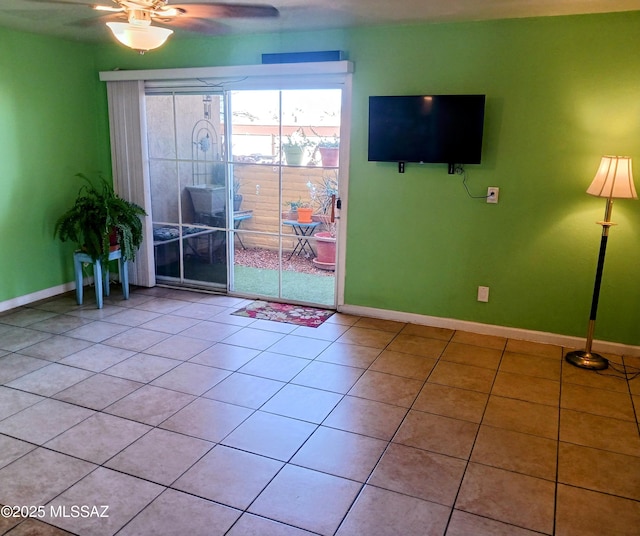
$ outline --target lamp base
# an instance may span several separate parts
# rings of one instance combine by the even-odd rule
[[[599,354],[587,352],[583,350],[578,350],[567,353],[565,357],[566,361],[577,367],[593,370],[605,370],[608,366],[608,360]]]

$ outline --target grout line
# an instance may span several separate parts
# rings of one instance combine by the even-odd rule
[[[497,365],[495,372],[487,398],[480,420],[477,424],[477,430],[467,458],[464,471],[454,499],[449,517],[446,524],[445,535],[450,525],[461,490],[471,462],[471,458],[478,438],[491,397],[491,394],[493,390],[503,357],[506,351],[507,343],[506,340],[500,355],[500,359]]]

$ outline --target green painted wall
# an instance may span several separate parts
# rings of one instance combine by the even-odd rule
[[[98,168],[104,151],[101,146],[104,142],[105,118],[96,114],[98,91],[102,89],[99,83],[90,46],[18,32],[0,28],[0,242],[2,249],[0,256],[0,302],[58,285],[73,279],[71,260],[72,245],[65,247],[53,237],[54,222],[75,196],[79,183],[73,175],[79,171],[90,172]]]
[[[372,36],[360,31],[352,46],[357,51],[353,121],[353,132],[346,298],[348,303],[573,335],[585,335],[601,227],[592,223],[602,218],[606,202],[584,194],[603,154],[622,154],[640,157],[640,62],[633,49],[640,22],[640,13],[619,15],[507,21],[421,27],[390,28],[379,33],[378,46],[369,46]],[[486,186],[500,186],[500,204],[492,205],[467,197],[459,177],[446,175],[445,166],[409,166],[405,176],[397,174],[395,165],[366,163],[367,95],[419,93],[486,93],[487,99],[483,164],[467,167],[469,188],[474,195],[486,194]],[[613,216],[621,225],[612,231],[596,337],[634,344],[640,343],[640,278],[634,275],[640,267],[640,204],[632,201],[617,202]],[[477,285],[490,286],[490,303],[476,302]]]
[[[618,14],[450,24],[397,26],[243,37],[172,39],[163,49],[140,56],[113,43],[93,47],[96,70],[159,68],[259,63],[262,52],[344,49],[355,64],[352,123],[347,266],[345,301],[351,304],[580,336],[585,335],[600,232],[595,222],[603,217],[604,201],[584,194],[603,154],[626,154],[640,158],[640,61],[635,40],[640,28],[640,12]],[[500,186],[500,203],[494,206],[468,197],[459,176],[448,176],[443,165],[408,165],[405,175],[398,175],[395,165],[366,162],[368,95],[470,92],[488,95],[483,164],[467,167],[469,188],[474,195],[484,195],[487,186]],[[614,208],[614,220],[621,224],[611,232],[596,338],[640,345],[640,203],[620,200]],[[86,91],[78,91],[76,109],[97,110],[100,122],[85,128],[99,137],[94,161],[108,161],[104,89],[93,87],[92,72],[85,77]],[[82,167],[75,152],[60,160],[59,179]],[[490,303],[476,302],[477,285],[491,287]],[[59,44],[73,49],[91,68],[80,47]],[[38,71],[27,75],[27,81],[42,78]],[[15,167],[23,160],[14,147]]]

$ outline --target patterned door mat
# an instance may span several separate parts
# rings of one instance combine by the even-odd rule
[[[287,323],[309,327],[318,327],[326,320],[333,315],[334,311],[318,308],[272,302],[259,301],[255,301],[247,306],[232,313],[234,315]]]

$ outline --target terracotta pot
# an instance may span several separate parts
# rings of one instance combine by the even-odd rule
[[[298,213],[296,208],[295,210],[291,210],[286,212],[282,212],[281,215],[283,220],[296,221],[298,220]]]
[[[331,219],[330,215],[322,214],[313,214],[312,219],[314,222],[318,222],[326,224],[330,224],[331,223]]]
[[[312,221],[312,217],[313,209],[311,208],[303,207],[299,207],[298,210],[298,222],[303,223],[311,223]]]
[[[316,240],[317,259],[319,263],[329,264],[335,264],[336,254],[336,239],[332,236],[330,232],[320,232],[313,235]]]
[[[318,149],[320,153],[322,161],[322,165],[326,167],[337,167],[339,159],[339,148],[335,147],[319,147]]]
[[[110,243],[109,251],[111,252],[116,251],[121,248],[120,247],[118,242],[118,238],[116,229],[115,228],[110,232],[109,237],[109,245]]]

